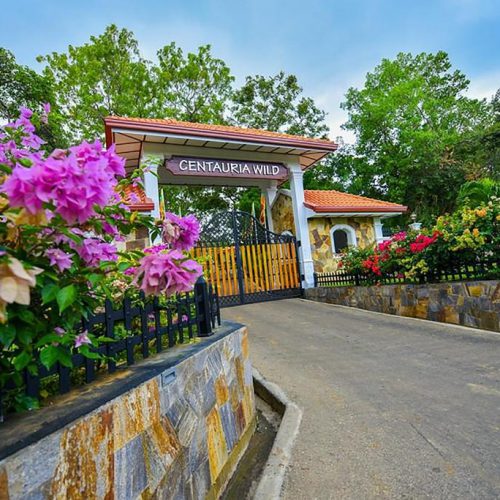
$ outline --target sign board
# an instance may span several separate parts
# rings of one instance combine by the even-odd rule
[[[173,156],[165,161],[165,166],[168,171],[174,175],[205,177],[246,178],[253,179],[260,179],[283,180],[287,178],[288,172],[284,164],[280,163],[260,162],[240,160],[233,160],[209,158],[186,157],[180,156]]]

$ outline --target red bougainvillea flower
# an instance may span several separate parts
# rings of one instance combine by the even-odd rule
[[[414,241],[410,245],[410,251],[413,253],[419,253],[423,251],[427,247],[435,242],[439,236],[439,232],[434,232],[432,237],[427,236],[423,234],[419,234]]]
[[[386,240],[386,241],[379,243],[378,247],[377,247],[379,251],[383,252],[389,249],[391,245],[392,241],[390,240]]]

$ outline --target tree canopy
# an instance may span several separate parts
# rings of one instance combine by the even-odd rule
[[[221,124],[226,121],[224,116],[232,91],[232,84],[234,80],[229,68],[221,59],[213,58],[210,45],[200,46],[197,53],[189,53],[185,56],[182,50],[173,42],[157,52],[158,64],[153,67],[154,83],[156,88],[155,117],[170,117],[185,121]]]
[[[104,136],[103,118],[109,115],[138,116],[149,117],[154,108],[154,88],[149,62],[141,57],[137,41],[131,31],[109,25],[102,35],[90,37],[90,41],[81,46],[69,46],[67,52],[50,54],[38,58],[39,62],[46,62],[42,75],[52,84],[59,111],[65,121],[67,138],[74,141]]]
[[[51,81],[26,66],[21,65],[17,63],[14,55],[9,51],[0,47],[0,119],[11,121],[19,115],[19,107],[24,106],[38,112],[42,111],[43,104],[48,103],[54,106],[56,102]],[[50,121],[50,125],[40,123],[40,137],[52,148],[64,146],[62,136],[61,121],[56,118]]]
[[[0,118],[9,119],[15,116],[20,104],[39,109],[43,102],[52,104],[51,125],[42,130],[42,137],[55,147],[84,139],[103,138],[103,118],[108,115],[172,118],[186,121],[238,125],[312,137],[326,137],[328,133],[325,113],[303,91],[296,76],[281,71],[272,76],[250,75],[238,88],[228,65],[213,55],[210,45],[205,45],[192,52],[184,52],[174,41],[160,48],[154,61],[144,59],[135,35],[129,30],[112,25],[80,46],[69,46],[67,51],[38,57],[43,66],[41,74],[17,63],[11,52],[0,48]],[[467,97],[469,81],[463,73],[453,67],[446,52],[413,54],[400,53],[394,60],[385,59],[367,75],[363,88],[349,88],[342,106],[349,114],[344,128],[355,133],[356,144],[342,144],[339,150],[305,174],[305,187],[316,189],[343,189],[355,193],[404,203],[423,218],[452,210],[461,186],[467,181],[478,181],[486,177],[496,181],[500,180],[500,90],[491,102]],[[168,187],[166,191],[170,209],[174,211],[201,210],[234,206],[247,210],[259,202],[260,193],[257,189]]]
[[[471,168],[467,155],[456,155],[465,136],[473,134],[491,122],[491,110],[486,102],[465,96],[470,81],[458,70],[453,70],[447,54],[441,51],[435,54],[422,53],[417,55],[401,53],[393,60],[384,59],[373,71],[367,74],[364,89],[349,88],[342,106],[349,114],[344,128],[355,132],[357,140],[353,152],[345,158],[353,169],[350,181],[355,190],[372,196],[387,197],[393,201],[404,203],[422,215],[442,212],[452,208],[459,188],[466,180]]]

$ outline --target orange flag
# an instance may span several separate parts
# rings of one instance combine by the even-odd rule
[[[259,220],[261,224],[265,226],[266,220],[266,204],[265,197],[262,193],[261,195],[260,202],[260,207]]]

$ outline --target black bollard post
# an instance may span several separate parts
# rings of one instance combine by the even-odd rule
[[[211,336],[213,334],[210,316],[210,306],[209,299],[210,301],[208,286],[203,276],[200,276],[197,281],[194,288],[197,314],[198,336],[203,337]]]

